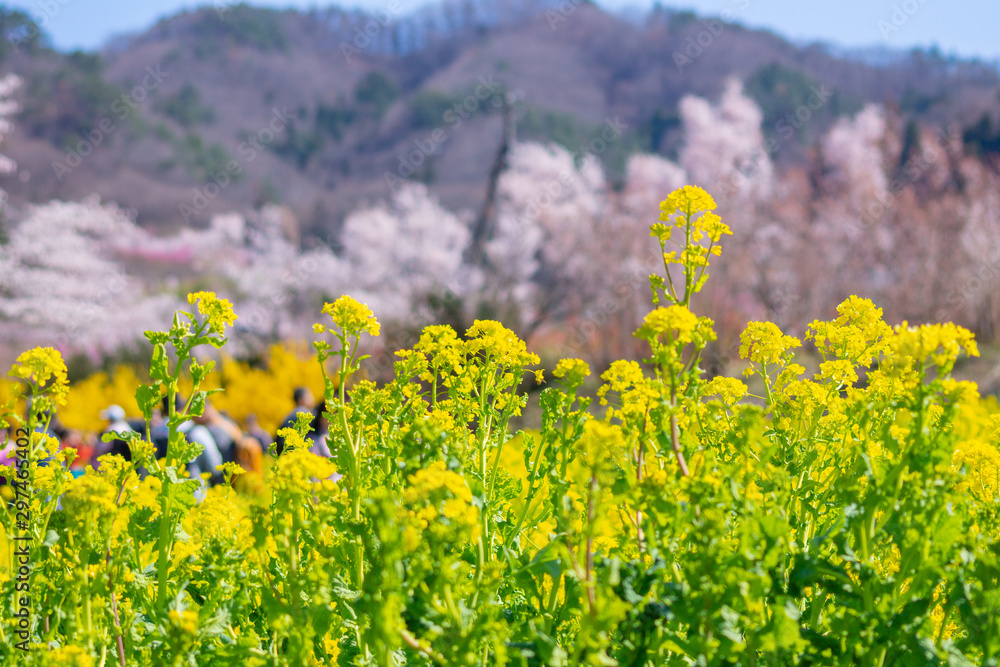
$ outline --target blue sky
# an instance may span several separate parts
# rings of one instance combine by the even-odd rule
[[[725,10],[731,11],[734,19],[752,27],[767,27],[795,40],[823,40],[850,47],[885,46],[900,48],[937,45],[944,53],[980,57],[991,60],[1000,59],[1000,40],[995,36],[1000,23],[1000,2],[989,0],[689,0],[681,2],[662,0],[664,6],[689,8],[704,13],[722,14]],[[58,49],[96,49],[112,35],[141,30],[163,16],[201,4],[221,3],[226,0],[206,0],[200,3],[182,0],[17,0],[7,3],[26,11],[42,23]],[[313,0],[273,0],[269,2],[250,2],[259,6],[308,8],[330,4]],[[614,9],[630,6],[649,8],[654,0],[597,0],[598,4]],[[391,0],[348,0],[344,6],[377,9],[386,7]],[[404,7],[425,5],[427,0],[400,0]]]

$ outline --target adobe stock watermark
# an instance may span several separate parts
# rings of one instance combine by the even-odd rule
[[[249,138],[241,142],[236,149],[238,154],[242,159],[242,163],[233,158],[227,162],[224,169],[209,174],[210,181],[202,186],[194,188],[190,203],[180,203],[179,211],[185,223],[189,225],[193,217],[205,209],[211,201],[217,198],[222,191],[232,183],[233,178],[242,174],[245,165],[253,161],[267,146],[273,142],[276,136],[286,128],[295,116],[286,109],[279,110],[276,106],[272,111],[272,116],[267,125]]]
[[[395,174],[387,170],[384,173],[384,180],[393,193],[397,192],[407,178],[415,173],[418,168],[423,165],[427,158],[439,152],[441,146],[448,140],[450,133],[458,129],[466,119],[479,110],[480,106],[497,95],[502,88],[501,84],[493,80],[493,74],[478,77],[478,84],[472,93],[443,113],[441,122],[448,127],[438,126],[424,138],[414,139],[415,148],[407,153],[398,155],[399,162]]]
[[[556,8],[546,10],[545,15],[546,20],[549,26],[550,30],[555,31],[558,25],[566,21],[584,2],[584,0],[562,0]]]
[[[391,24],[402,10],[402,3],[398,0],[391,0],[384,9],[376,10],[364,24],[354,26],[354,37],[351,42],[341,41],[339,48],[347,63],[351,63],[353,56],[359,55],[372,44],[374,39]]]
[[[28,25],[24,26],[8,35],[9,40],[16,51],[23,44],[41,35],[43,30],[53,18],[59,14],[64,6],[68,5],[73,0],[37,0],[34,4],[37,11]]]
[[[118,304],[129,283],[129,277],[121,266],[116,266],[107,284],[94,299],[79,306],[68,320],[57,338],[58,343],[63,349],[68,348],[76,336],[85,331],[88,326],[105,317],[108,308],[114,304]]]
[[[758,171],[763,160],[771,158],[779,149],[782,144],[792,139],[797,131],[806,125],[813,117],[815,113],[822,109],[833,95],[833,91],[824,83],[811,86],[811,93],[805,102],[786,114],[776,122],[773,135],[767,137],[762,145],[747,154],[740,160],[736,170],[722,185],[722,189],[726,195],[731,195],[741,189],[745,182]]]
[[[891,33],[892,34],[900,30],[914,16],[918,13],[922,6],[926,4],[928,0],[903,0],[903,2],[893,4],[891,13],[887,19],[883,18],[878,20],[877,27],[883,39],[887,39]]]
[[[995,293],[1000,281],[1000,258],[995,258],[980,263],[959,285],[955,285],[950,289],[943,305],[936,311],[935,319],[940,322],[948,321],[955,316],[967,311],[976,305],[974,297]]]
[[[563,189],[570,184],[574,176],[574,172],[569,169],[565,169],[554,178],[547,181],[541,186],[542,192],[531,199],[516,218],[519,225],[527,225],[536,220],[543,210],[550,205],[563,193]],[[588,155],[599,156],[621,137],[628,126],[617,116],[613,119],[607,117],[599,135],[586,144],[580,145],[572,155],[574,164],[578,163]]]
[[[405,326],[400,326],[400,322],[384,327],[381,343],[372,353],[370,359],[366,362],[368,369],[374,372],[376,376],[384,376],[392,371],[400,358],[396,355],[396,351],[410,348],[417,343],[425,327],[439,323],[428,309],[421,308],[412,311],[405,321]],[[437,286],[435,294],[441,301],[462,303],[471,292],[469,285],[452,278]]]
[[[295,259],[294,266],[286,267],[281,274],[282,286],[274,290],[262,299],[256,301],[247,313],[242,313],[235,330],[236,336],[242,339],[253,337],[258,337],[274,323],[276,313],[289,304],[305,285],[307,278],[318,270],[320,265],[316,258],[308,255],[300,255]]]
[[[862,212],[861,219],[858,226],[862,231],[875,225],[882,217],[888,211],[894,206],[897,195],[907,186],[914,183],[946,154],[948,146],[960,139],[961,133],[955,124],[950,124],[946,127],[937,130],[937,145],[924,148],[919,155],[911,157],[902,167],[899,171],[899,175],[890,182],[885,194],[869,202]]]
[[[736,17],[736,11],[744,11],[749,8],[752,0],[732,0],[737,10],[729,9],[724,10],[718,19],[714,18],[701,19],[699,22],[703,29],[693,35],[689,35],[682,51],[673,51],[672,58],[679,73],[683,73],[683,69],[702,56],[724,32],[726,26],[734,21]]]
[[[88,131],[81,131],[81,140],[74,146],[67,146],[65,158],[61,161],[52,161],[51,166],[58,181],[62,183],[65,177],[73,172],[88,156],[120,127],[121,123],[127,119],[149,95],[151,91],[159,87],[163,80],[169,76],[169,72],[162,71],[159,64],[145,68],[146,73],[139,84],[133,87],[127,94],[123,94],[110,105],[111,115],[103,116],[95,126]]]
[[[562,357],[586,355],[590,350],[590,344],[607,329],[608,324],[614,317],[625,315],[637,295],[641,292],[651,293],[649,285],[649,276],[663,270],[662,264],[649,257],[641,259],[636,258],[639,263],[615,280],[611,287],[611,294],[600,303],[592,303],[581,315],[579,320],[569,329],[565,338],[557,344],[558,354]]]

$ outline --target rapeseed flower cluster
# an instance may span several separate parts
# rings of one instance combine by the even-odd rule
[[[600,376],[605,382],[596,392],[601,405],[608,405],[607,393],[612,392],[619,394],[619,408],[608,408],[607,417],[620,413],[623,419],[638,418],[645,418],[653,408],[661,402],[662,398],[659,388],[655,386],[653,381],[646,377],[641,367],[637,362],[629,360],[619,360],[612,362],[611,367]]]
[[[10,372],[11,377],[23,379],[30,388],[27,393],[23,395],[39,402],[34,408],[38,412],[64,405],[69,389],[66,366],[59,351],[49,347],[37,347],[19,354]]]
[[[732,235],[731,230],[714,211],[716,207],[715,201],[706,191],[696,186],[685,186],[672,193],[660,205],[660,222],[651,226],[650,235],[658,240],[667,272],[668,298],[674,303],[687,305],[692,294],[700,292],[708,277],[706,271],[710,263],[709,257],[721,255],[720,241],[723,235]],[[670,277],[669,264],[678,262],[684,270],[685,282],[683,292],[678,292]],[[662,279],[653,277],[652,282],[655,291],[664,284]],[[666,251],[666,243],[672,243],[680,248],[675,251]],[[673,239],[674,228],[683,234],[683,239]],[[701,245],[707,237],[708,245]],[[654,296],[654,305],[658,298]]]
[[[660,205],[661,212],[660,219],[668,222],[678,211],[681,215],[689,216],[699,212],[714,211],[717,206],[712,196],[702,188],[690,185],[686,185],[671,193]]]
[[[787,359],[787,353],[791,350],[800,346],[801,342],[797,338],[783,334],[776,324],[769,322],[750,322],[740,337],[741,344],[739,351],[741,357],[760,364],[784,364]],[[753,372],[752,368],[747,370],[747,376]]]
[[[812,322],[805,335],[822,357],[812,377],[794,355],[801,342],[770,323],[750,323],[740,338],[740,353],[764,380],[766,398],[735,377],[705,378],[702,356],[713,337],[711,321],[697,316],[689,298],[704,279],[703,263],[725,233],[708,193],[688,186],[668,196],[656,234],[662,243],[677,241],[686,286],[674,292],[669,272],[658,286],[672,297],[646,317],[637,334],[651,343],[652,360],[611,362],[596,393],[607,409],[602,417],[582,388],[592,369],[581,359],[560,359],[552,374],[559,382],[539,393],[540,429],[511,434],[510,418],[529,398],[517,390],[536,357],[512,331],[495,322],[479,320],[463,336],[446,326],[427,327],[413,349],[399,352],[394,380],[345,382],[360,366],[357,336],[378,333],[377,320],[368,308],[347,296],[324,308],[334,324],[316,328],[342,340],[339,373],[328,374],[329,345],[311,360],[317,393],[337,397],[327,438],[335,460],[310,453],[306,420],[285,432],[286,448],[267,468],[257,496],[230,487],[243,468],[223,463],[224,483],[204,491],[185,469],[198,447],[171,446],[173,460],[153,461],[152,442],[133,442],[132,460],[107,455],[76,479],[68,468],[73,452],[59,452],[35,411],[29,411],[31,499],[9,495],[0,507],[0,548],[10,549],[30,508],[33,622],[25,666],[204,664],[333,665],[339,660],[366,665],[594,664],[690,665],[827,663],[845,665],[938,664],[986,664],[999,653],[996,544],[1000,539],[1000,410],[972,384],[948,376],[957,359],[978,352],[970,332],[953,325],[888,328],[874,303],[852,296],[831,322]],[[221,301],[193,294],[206,324],[147,335],[154,347],[150,375],[159,384],[134,392],[144,411],[174,382],[183,393],[219,388],[248,404],[297,377],[291,353],[273,378],[180,362],[231,324]],[[65,376],[54,354],[44,349],[22,356],[23,376],[31,386],[62,387]],[[18,572],[5,557],[0,560],[0,593],[14,600]],[[236,376],[261,380],[259,393],[234,390]],[[5,465],[0,475],[17,480],[21,469]],[[79,395],[107,398],[104,386]]]
[[[227,299],[218,298],[214,292],[201,291],[189,294],[187,298],[189,304],[197,304],[197,310],[209,326],[210,331],[218,336],[224,334],[226,326],[232,326],[238,317],[233,310],[232,305]]]
[[[926,360],[930,360],[941,370],[948,373],[963,352],[969,356],[979,356],[978,346],[971,331],[953,323],[922,325],[914,327],[904,322],[895,328],[894,335],[890,340],[889,344],[894,357],[912,363],[922,363]]]
[[[369,307],[359,302],[353,298],[345,295],[330,303],[325,304],[320,312],[329,316],[334,324],[340,328],[344,335],[355,338],[363,333],[376,337],[380,335],[380,325]],[[315,333],[323,333],[329,330],[325,325],[315,324],[313,328]]]
[[[703,390],[704,395],[709,396],[717,396],[724,406],[731,408],[748,393],[748,388],[743,382],[737,379],[724,376],[718,376],[707,382]]]
[[[590,367],[585,361],[575,358],[566,358],[559,361],[552,373],[555,378],[562,380],[565,385],[572,388],[581,386],[585,380],[591,373]]]
[[[652,341],[656,339],[668,345],[676,343],[682,345],[695,342],[697,335],[700,323],[699,318],[686,307],[678,305],[673,305],[666,307],[661,307],[652,311],[645,316],[643,325],[634,333],[637,337]]]
[[[595,474],[612,469],[621,463],[626,454],[627,447],[625,438],[620,427],[604,421],[591,419],[584,424],[583,432],[576,445],[581,455],[581,463]]]
[[[439,540],[454,540],[461,544],[465,541],[471,541],[479,530],[479,513],[472,501],[472,494],[462,475],[447,468],[443,461],[436,461],[408,477],[408,487],[404,490],[402,500],[405,506],[409,507],[418,530],[425,531]]]
[[[538,364],[540,360],[536,354],[527,351],[526,343],[510,330],[493,320],[475,320],[465,336],[469,339],[465,346],[469,355],[480,355],[488,360],[494,361],[504,368],[513,368]]]
[[[91,473],[74,479],[70,482],[62,497],[62,505],[71,521],[77,522],[81,526],[93,525],[106,528],[117,510],[115,499],[117,490],[104,476]]]
[[[446,375],[450,374],[461,375],[464,369],[466,352],[465,345],[453,328],[447,325],[433,325],[425,328],[413,350],[421,354],[429,367],[419,377],[428,383],[434,380],[435,375]]]
[[[885,351],[892,329],[882,319],[882,309],[878,308],[870,300],[852,296],[838,306],[838,317],[831,322],[814,321],[808,328],[806,338],[814,340],[817,350],[825,356],[829,355],[852,364],[870,367],[872,361]]]

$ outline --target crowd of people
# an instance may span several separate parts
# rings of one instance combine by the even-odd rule
[[[312,440],[311,451],[319,456],[332,457],[327,443],[328,431],[325,401],[316,402],[312,392],[307,387],[297,387],[293,393],[294,406],[273,435],[262,428],[253,414],[248,415],[242,424],[207,401],[202,415],[188,419],[179,425],[178,430],[186,440],[201,445],[201,453],[186,465],[192,479],[206,478],[209,486],[221,483],[224,477],[217,467],[226,462],[238,463],[246,472],[263,472],[264,455],[281,456],[285,444],[280,432],[296,423],[300,413],[310,413],[310,432],[307,437]],[[104,434],[136,432],[145,439],[148,425],[142,417],[128,418],[124,409],[117,405],[110,405],[99,413],[105,425],[101,433],[90,433],[63,427],[56,418],[50,423],[48,432],[59,441],[61,448],[71,447],[77,451],[77,457],[70,467],[74,475],[82,475],[88,465],[99,469],[102,455],[117,454],[130,461],[133,456],[126,440],[114,438],[104,443]],[[148,434],[156,449],[156,459],[166,457],[169,435],[168,418],[170,406],[165,396],[160,408],[154,411]],[[13,465],[14,443],[11,438],[5,448],[0,450],[0,465]],[[185,399],[178,394],[175,398],[175,412],[179,413],[185,409]],[[7,440],[0,431],[0,443]],[[0,475],[0,484],[7,483]]]

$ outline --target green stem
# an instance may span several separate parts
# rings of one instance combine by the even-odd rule
[[[671,431],[671,440],[672,448],[677,459],[681,474],[686,477],[690,475],[686,460],[680,446],[680,441],[679,427],[676,414],[677,404],[676,388],[672,383],[671,390],[671,399],[670,403],[671,407],[670,425]]]
[[[527,514],[534,496],[540,486],[536,488],[535,483],[538,466],[546,447],[547,442],[543,439],[539,447],[528,478],[529,484],[529,489],[521,513],[512,533],[511,532],[509,537],[504,546],[509,546],[518,535],[521,527]]]

